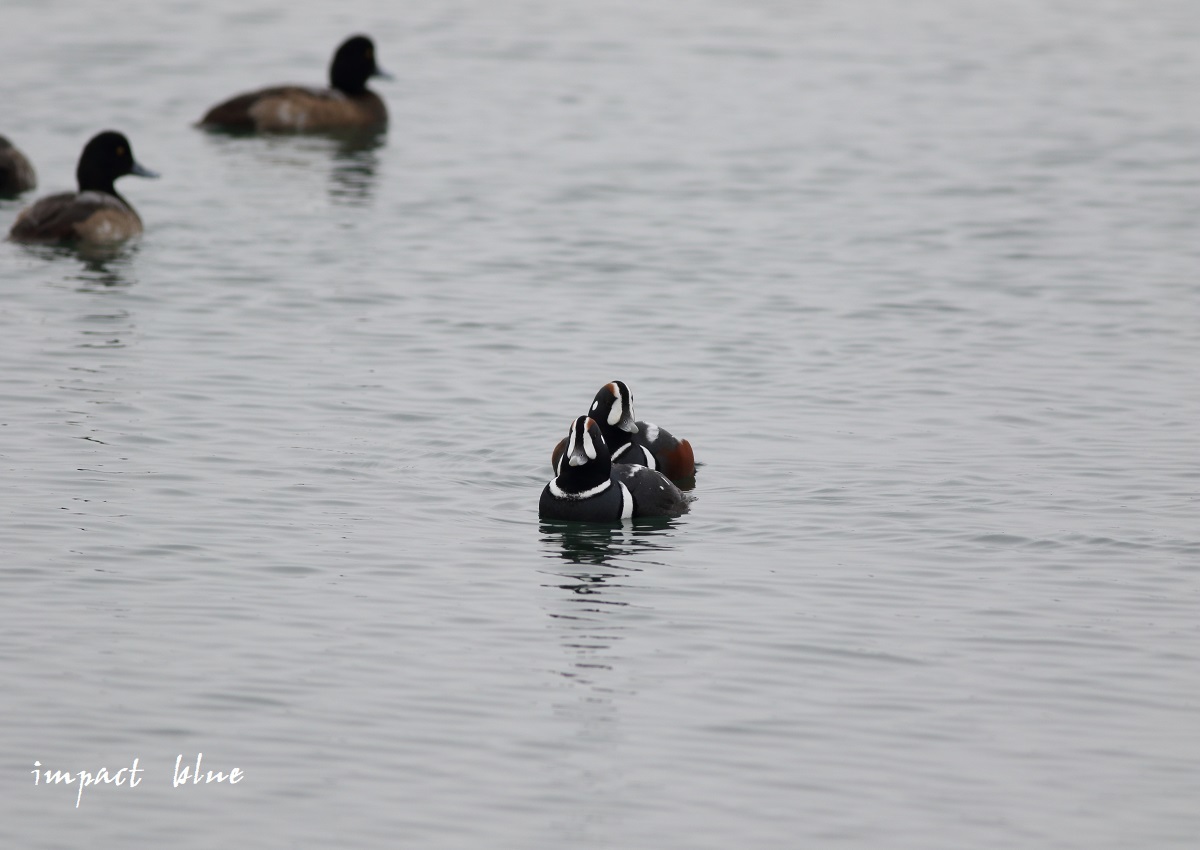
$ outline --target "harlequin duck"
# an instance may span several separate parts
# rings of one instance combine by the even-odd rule
[[[36,186],[36,174],[28,160],[19,149],[12,145],[6,137],[0,135],[0,197],[14,197]]]
[[[385,104],[380,97],[365,86],[372,76],[390,78],[376,63],[374,43],[367,36],[357,35],[348,39],[337,49],[330,67],[330,89],[324,89],[294,85],[277,86],[239,95],[211,108],[198,123],[203,127],[236,131],[265,132],[297,132],[379,127],[386,125],[388,116]]]
[[[121,241],[142,232],[142,222],[134,209],[114,188],[114,180],[128,174],[145,177],[159,176],[135,161],[129,141],[119,132],[105,131],[92,138],[83,149],[77,168],[78,193],[66,192],[42,198],[20,213],[10,232],[11,240],[27,242],[51,242],[74,241],[93,243],[109,243]]]
[[[661,471],[666,477],[676,482],[687,481],[695,476],[695,462],[692,447],[686,439],[678,439],[665,430],[646,422],[634,421],[632,394],[624,382],[614,381],[601,388],[596,395],[589,413],[596,421],[612,454],[612,462],[616,464],[638,464]],[[552,466],[557,471],[566,443],[565,439],[557,445],[552,453]]]
[[[559,474],[545,486],[540,498],[539,515],[544,519],[610,522],[635,517],[677,516],[689,510],[688,498],[660,473],[642,466],[632,465],[613,465],[598,424],[588,416],[580,416],[570,424]]]

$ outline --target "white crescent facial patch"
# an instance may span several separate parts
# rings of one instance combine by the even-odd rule
[[[616,427],[621,420],[623,415],[625,402],[621,392],[620,386],[614,383],[613,385],[615,400],[610,410],[607,421],[610,426]]]
[[[596,460],[597,452],[592,437],[586,428],[579,428],[576,422],[571,428],[566,453],[569,465],[576,467],[584,465],[589,460]],[[582,448],[582,455],[579,453]]]
[[[583,444],[584,450],[588,458],[592,460],[596,460],[597,454],[596,449],[592,438],[590,432],[585,430],[583,437]]]
[[[576,424],[573,423],[569,430],[567,447],[565,452],[568,462],[572,466],[577,466],[581,463],[577,461],[576,453],[577,439],[577,431]]]

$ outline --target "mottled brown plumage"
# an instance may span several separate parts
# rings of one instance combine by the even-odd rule
[[[355,36],[343,43],[336,52],[330,68],[330,88],[326,89],[296,85],[275,86],[236,96],[211,108],[199,122],[202,127],[234,131],[257,132],[313,132],[380,127],[388,123],[386,106],[378,95],[366,88],[366,81],[373,76],[387,76],[376,66],[373,42],[365,36]]]
[[[10,239],[23,242],[74,242],[107,243],[122,241],[142,232],[141,219],[131,205],[115,191],[115,179],[128,174],[151,177],[156,176],[134,160],[130,144],[123,134],[108,130],[91,139],[82,152],[77,169],[78,192],[65,192],[42,198],[20,213],[10,232]]]
[[[124,240],[141,233],[144,228],[136,211],[119,197],[100,192],[67,192],[44,197],[21,212],[13,226],[10,235],[13,240],[27,242],[59,242],[63,241],[112,242]]]
[[[36,187],[36,174],[31,164],[21,151],[11,144],[7,138],[0,136],[0,196],[12,197]]]

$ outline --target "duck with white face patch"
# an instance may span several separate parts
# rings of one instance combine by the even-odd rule
[[[558,464],[558,475],[543,488],[539,505],[539,517],[546,519],[610,522],[636,517],[677,516],[688,511],[688,498],[660,473],[642,466],[624,465],[613,467],[610,453],[596,420],[582,415],[571,423]]]
[[[634,414],[632,393],[623,381],[613,381],[602,387],[597,393],[588,413],[597,423],[610,450],[613,464],[637,464],[661,471],[672,482],[683,482],[685,487],[694,478],[696,470],[693,450],[689,442],[675,437],[667,431],[651,423],[637,421]],[[552,466],[557,472],[565,445],[565,439],[557,445],[552,453]]]

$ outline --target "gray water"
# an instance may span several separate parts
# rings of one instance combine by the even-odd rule
[[[0,12],[1,128],[38,167],[39,195],[70,187],[81,144],[100,128],[121,128],[158,179],[120,182],[147,224],[140,241],[100,255],[0,243],[0,674],[0,845],[7,847],[684,848],[1194,848],[1200,830],[1200,382],[1200,100],[1200,6],[1190,2],[758,2],[160,3],[7,0]],[[538,522],[551,447],[605,381],[630,383],[640,415],[690,439],[701,462],[692,512],[679,520],[579,530]],[[216,100],[260,84],[322,81],[333,46],[353,31],[371,32],[395,81],[376,84],[393,113],[387,134],[366,140],[213,137],[189,126]],[[139,758],[139,787],[54,785],[33,785],[33,768],[114,773]],[[243,781],[172,787],[177,755],[208,770],[242,770]],[[6,229],[29,197],[0,203]]]

